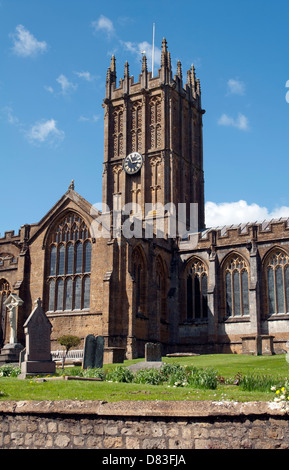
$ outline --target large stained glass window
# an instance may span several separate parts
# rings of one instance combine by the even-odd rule
[[[226,317],[236,317],[245,315],[249,315],[249,297],[248,274],[248,267],[246,261],[240,256],[233,254],[225,264],[224,269],[225,300]]]
[[[288,313],[289,309],[289,256],[281,250],[276,250],[266,259],[265,268],[267,287],[268,313],[270,315],[276,313]]]
[[[187,320],[191,321],[199,319],[207,319],[208,315],[207,289],[208,287],[208,275],[207,270],[205,264],[198,260],[194,260],[189,266],[187,271],[186,284],[187,315]]]
[[[77,215],[71,212],[65,215],[52,232],[48,244],[48,270],[47,283],[48,287],[47,292],[48,297],[47,302],[47,312],[53,312],[74,311],[86,309],[90,308],[90,283],[91,261],[91,241],[88,228],[83,220]]]

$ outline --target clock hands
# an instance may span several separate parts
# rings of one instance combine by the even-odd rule
[[[143,160],[141,154],[140,154],[136,152],[132,152],[131,154],[127,155],[127,156],[124,161],[124,168],[127,173],[132,174],[136,173],[141,167],[142,165]]]

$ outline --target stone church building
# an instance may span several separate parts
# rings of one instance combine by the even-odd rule
[[[0,241],[0,347],[9,343],[10,325],[5,300],[12,291],[24,301],[17,309],[17,341],[24,344],[23,326],[33,308],[35,300],[41,297],[44,310],[52,325],[51,350],[61,349],[57,340],[62,334],[74,334],[84,339],[88,334],[104,335],[106,360],[112,362],[123,352],[126,358],[144,357],[145,342],[161,342],[163,354],[177,352],[270,354],[284,352],[289,335],[289,232],[287,219],[251,224],[211,228],[205,226],[202,128],[204,111],[201,104],[201,89],[193,65],[184,77],[178,61],[176,76],[172,74],[170,55],[165,38],[162,43],[161,66],[156,76],[147,70],[147,58],[143,55],[141,72],[137,82],[130,76],[128,63],[124,68],[124,77],[117,82],[115,57],[107,72],[104,103],[103,212],[99,212],[74,190],[74,181],[63,196],[39,222],[22,226],[17,234],[8,230]],[[195,229],[181,235],[169,231],[171,208],[185,207],[184,225],[188,224],[191,213],[189,207],[194,206]],[[130,226],[130,235],[138,227],[138,236],[127,236],[122,229]],[[159,220],[163,223],[161,232],[156,228]],[[115,213],[120,222],[115,230]]]

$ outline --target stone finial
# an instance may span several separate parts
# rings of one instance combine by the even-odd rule
[[[192,95],[195,99],[196,97],[196,79],[195,68],[193,64],[192,63],[191,70],[191,79]]]
[[[193,64],[192,63],[191,68],[191,81],[194,88],[195,86],[196,81],[195,68]]]
[[[116,83],[116,60],[114,54],[111,58],[110,73],[111,77],[111,81],[112,83]]]
[[[125,65],[124,77],[127,77],[128,79],[129,75],[129,65],[127,61],[126,60]]]
[[[111,64],[110,69],[112,73],[116,73],[116,60],[114,55],[112,55],[111,60]]]
[[[177,65],[177,75],[180,80],[182,80],[182,68],[180,60],[178,60]]]
[[[161,66],[167,66],[167,42],[165,38],[164,37],[162,43],[161,60]]]
[[[142,59],[142,73],[145,72],[147,72],[147,59],[145,54],[143,54]]]
[[[190,68],[187,72],[187,84],[190,88],[191,86],[191,73]]]
[[[197,93],[200,97],[201,95],[201,91],[200,80],[198,77],[197,81],[196,90],[197,88]]]
[[[70,190],[74,190],[75,186],[74,184],[74,180],[73,178],[70,184],[68,189]]]
[[[168,50],[167,57],[167,64],[169,69],[171,70],[171,56],[169,51]]]
[[[163,37],[162,44],[162,52],[167,52],[167,42],[165,38],[166,37]]]
[[[109,82],[111,78],[111,71],[110,66],[107,70],[106,78],[106,82]]]

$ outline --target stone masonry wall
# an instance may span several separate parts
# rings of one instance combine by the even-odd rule
[[[166,401],[144,402],[122,402],[110,403],[95,401],[76,402],[72,401],[14,402],[0,402],[0,448],[7,449],[180,449],[289,449],[289,428],[288,411],[279,404],[267,402],[251,402],[247,403],[229,402],[176,402]]]

